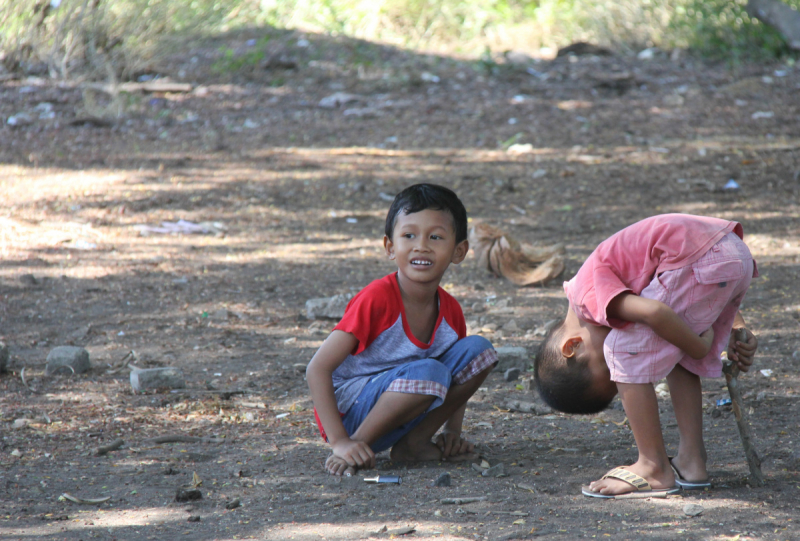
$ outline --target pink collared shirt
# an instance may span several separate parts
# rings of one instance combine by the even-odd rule
[[[573,278],[563,286],[571,307],[580,318],[594,324],[620,329],[626,327],[630,322],[608,317],[607,310],[609,303],[619,294],[628,291],[638,295],[651,281],[656,274],[690,265],[704,255],[712,246],[730,231],[743,238],[743,229],[739,223],[716,218],[681,214],[663,214],[644,219],[616,233],[598,245]]]

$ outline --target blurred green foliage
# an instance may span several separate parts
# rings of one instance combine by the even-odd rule
[[[747,16],[744,0],[241,0],[0,0],[0,49],[6,66],[12,69],[35,62],[44,63],[52,74],[63,77],[76,73],[95,78],[129,78],[190,39],[217,36],[236,29],[271,26],[359,38],[422,51],[446,53],[491,61],[491,51],[519,51],[535,55],[581,40],[632,52],[653,45],[665,49],[690,48],[705,56],[739,61],[779,57],[789,53],[784,42],[774,30]],[[249,68],[263,60],[263,47],[243,55],[223,47],[213,69],[221,73]],[[795,8],[800,7],[800,0],[782,0]]]
[[[681,39],[683,45],[696,51],[702,55],[716,59],[725,59],[735,64],[745,61],[759,60],[780,57],[791,53],[781,35],[772,28],[749,16],[745,9],[747,0],[691,0],[680,6],[677,15],[671,22],[670,28],[674,33],[675,39]],[[799,1],[793,0],[781,0],[797,9],[800,5]]]

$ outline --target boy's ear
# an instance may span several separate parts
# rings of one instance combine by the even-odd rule
[[[462,262],[465,258],[469,250],[469,244],[468,240],[464,240],[456,245],[451,262],[454,264],[458,264]]]
[[[387,256],[390,260],[395,260],[394,246],[392,240],[388,236],[384,235],[384,244],[385,252]]]
[[[562,355],[567,358],[571,358],[577,354],[577,350],[580,345],[583,341],[581,337],[573,337],[567,338],[561,348]]]

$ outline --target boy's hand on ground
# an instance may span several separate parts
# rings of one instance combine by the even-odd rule
[[[709,328],[709,329],[702,333],[700,337],[703,341],[706,347],[706,355],[710,351],[714,338],[714,333],[713,328]]]
[[[736,339],[736,329],[734,329],[729,340],[727,355],[729,360],[736,363],[741,372],[747,372],[752,364],[757,349],[758,341],[755,335],[748,328],[743,328],[747,335],[747,341],[743,342]]]
[[[436,436],[435,444],[442,452],[442,457],[444,458],[471,453],[474,449],[474,444],[463,438],[460,432],[444,430]]]
[[[332,445],[332,451],[334,456],[340,458],[346,462],[349,466],[361,469],[370,469],[375,467],[375,454],[366,442],[348,439],[338,441]]]

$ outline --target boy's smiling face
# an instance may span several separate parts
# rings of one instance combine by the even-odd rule
[[[397,262],[399,274],[414,282],[427,283],[434,282],[438,283],[448,267],[452,263],[460,263],[466,256],[469,246],[467,240],[457,243],[452,216],[446,211],[428,209],[409,214],[402,212],[397,215],[392,238],[384,237],[384,244],[388,257]]]

